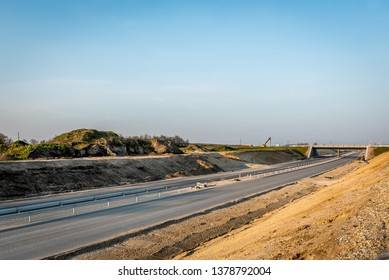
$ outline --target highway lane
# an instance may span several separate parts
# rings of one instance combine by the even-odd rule
[[[104,210],[27,226],[0,231],[0,259],[39,259],[67,251],[125,234],[129,231],[149,227],[173,219],[182,217],[231,201],[257,193],[263,192],[336,167],[354,160],[351,156],[315,166],[267,177],[228,184],[222,187],[208,188],[197,191],[126,206]]]
[[[207,175],[195,176],[155,181],[151,182],[131,184],[121,186],[93,189],[69,193],[46,196],[18,199],[6,201],[0,201],[0,215],[2,215],[2,210],[11,208],[56,202],[67,200],[73,200],[82,199],[95,196],[101,196],[121,192],[134,192],[151,191],[162,187],[173,188],[183,188],[190,187],[196,184],[196,182],[207,182],[224,180],[234,178],[240,175],[244,176],[248,174],[256,174],[284,168],[288,168],[304,164],[310,164],[322,161],[327,159],[315,159],[307,161],[297,161],[278,164],[270,166],[263,166],[259,167],[233,171],[216,173]]]

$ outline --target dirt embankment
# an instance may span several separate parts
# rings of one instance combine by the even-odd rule
[[[231,152],[209,153],[204,153],[203,155],[206,159],[208,161],[216,165],[221,167],[224,171],[228,171],[233,170],[242,169],[250,167],[257,167],[261,165],[269,165],[292,161],[301,160],[305,158],[305,157],[291,150],[270,150],[266,151],[257,151],[253,152],[249,151],[243,152]]]
[[[53,193],[59,193],[69,191],[74,191],[139,182],[143,182],[183,176],[208,174],[223,171],[218,166],[214,165],[198,156],[192,156],[166,156],[134,158],[113,158],[56,160],[44,161],[0,162],[0,195],[2,199],[25,196],[42,195]]]
[[[173,221],[163,226],[139,232],[134,232],[125,237],[102,244],[89,252],[82,251],[63,257],[81,259],[214,259],[375,259],[385,254],[389,247],[388,232],[389,210],[389,152],[374,159],[368,164],[361,162],[355,162],[313,178],[304,179],[297,183],[269,193],[230,204],[229,207],[213,209],[178,221]]]
[[[324,175],[314,180],[305,180],[319,186],[317,191],[305,197],[288,204],[277,210],[267,214],[251,223],[224,236],[206,243],[191,251],[176,257],[182,259],[376,259],[388,255],[389,251],[389,191],[389,152],[374,159],[368,164],[355,163],[349,167],[358,169],[344,176],[344,168]]]
[[[248,168],[254,161],[247,162],[244,158],[234,157],[220,153],[205,153],[203,154],[158,156],[102,158],[47,160],[13,161],[7,162],[0,162],[0,199],[8,199],[20,197],[32,196],[105,187],[139,182],[143,182],[185,176],[202,175],[225,171]],[[280,151],[273,154],[270,158],[277,158],[277,162],[283,162],[300,159],[300,155]],[[260,158],[254,151],[247,153],[240,153],[245,157]],[[271,164],[275,161],[267,159],[261,162]]]

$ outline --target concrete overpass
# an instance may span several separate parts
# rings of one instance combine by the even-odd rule
[[[309,148],[307,157],[310,158],[319,156],[318,150],[333,150],[337,151],[338,155],[339,157],[340,155],[340,151],[351,150],[361,150],[361,151],[365,150],[365,160],[368,160],[370,149],[373,146],[369,145],[311,145]]]

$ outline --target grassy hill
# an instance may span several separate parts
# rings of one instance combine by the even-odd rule
[[[5,146],[0,144],[0,160],[34,159],[41,158],[45,159],[56,158],[72,158],[87,157],[110,156],[149,155],[150,154],[182,154],[183,152],[177,147],[182,139],[179,136],[169,137],[162,135],[158,137],[124,137],[112,131],[101,131],[93,129],[87,129],[83,128],[61,134],[48,141],[38,144],[31,144],[21,141],[17,141]]]
[[[101,140],[110,141],[117,140],[119,139],[119,135],[111,131],[100,131],[93,129],[78,129],[68,132],[64,133],[52,139],[49,143],[64,144],[84,143],[88,143],[88,144],[101,142]]]

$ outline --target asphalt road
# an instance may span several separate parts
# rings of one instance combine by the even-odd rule
[[[61,194],[56,194],[45,196],[17,199],[5,201],[0,201],[0,216],[2,210],[15,207],[21,207],[45,203],[49,203],[57,201],[80,199],[93,196],[105,195],[116,192],[128,192],[132,191],[134,192],[161,188],[162,185],[171,188],[183,188],[192,186],[198,182],[209,182],[230,179],[241,175],[243,176],[249,173],[253,174],[297,166],[304,164],[315,163],[326,159],[313,159],[315,160],[297,161],[272,165],[268,167],[263,167],[246,169],[226,172],[214,173],[215,174],[170,179],[161,181],[157,181],[142,183],[138,183],[119,186],[106,188],[100,188]]]
[[[168,220],[180,218],[218,205],[254,194],[264,192],[278,187],[325,171],[355,160],[355,157],[345,157],[337,160],[306,168],[272,176],[238,182],[221,187],[209,188],[154,200],[79,215],[55,220],[7,229],[0,230],[0,259],[14,260],[19,259],[40,259],[78,248],[90,244],[125,234],[129,231],[148,227],[162,223]]]

